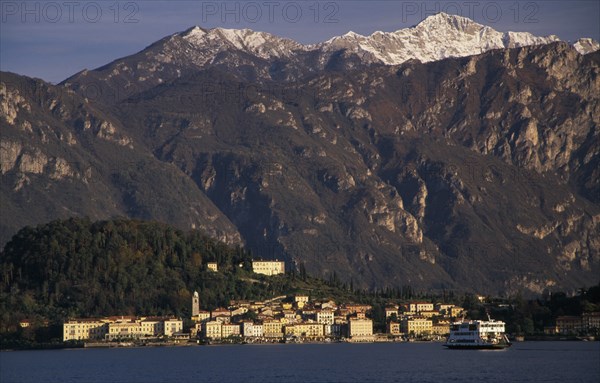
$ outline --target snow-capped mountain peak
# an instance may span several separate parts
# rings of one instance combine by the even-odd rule
[[[590,38],[581,38],[573,45],[576,50],[581,54],[586,54],[594,52],[600,50],[600,43],[597,41]]]
[[[432,30],[449,29],[468,31],[474,29],[478,29],[485,28],[485,26],[477,23],[470,19],[465,17],[447,14],[442,12],[428,17],[412,28]]]
[[[545,44],[559,40],[556,36],[538,37],[526,32],[509,32],[503,33],[486,26],[479,24],[468,18],[444,13],[438,13],[427,18],[415,26],[391,32],[376,32],[367,37],[351,32],[339,37],[335,37],[320,45],[321,49],[327,51],[343,49],[353,52],[363,57],[370,57],[371,61],[391,65],[396,65],[411,59],[417,59],[423,62],[435,61],[450,57],[460,57],[479,54],[491,49],[512,48],[530,45]]]
[[[207,49],[220,51],[229,47],[244,51],[265,59],[276,57],[287,57],[295,50],[304,49],[304,46],[292,40],[280,37],[264,32],[259,32],[248,29],[235,29],[217,28],[206,30],[200,27],[194,27],[181,34],[182,38],[201,50]]]

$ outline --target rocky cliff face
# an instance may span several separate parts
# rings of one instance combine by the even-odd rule
[[[369,285],[407,283],[439,288],[464,284],[497,291],[528,289],[535,292],[588,278],[591,284],[599,262],[597,204],[591,165],[596,159],[598,105],[597,56],[582,56],[563,42],[544,46],[494,51],[478,56],[423,64],[416,62],[349,73],[324,73],[301,84],[293,83],[294,93],[284,93],[272,84],[233,96],[229,90],[248,87],[238,77],[215,70],[206,71],[121,103],[120,113],[133,133],[163,161],[173,163],[183,170],[237,226],[243,238],[255,249],[324,275],[335,270]],[[205,100],[194,108],[172,100],[200,100]],[[206,95],[206,81],[223,84]]]
[[[564,43],[494,50],[479,55],[422,63],[411,59],[398,65],[366,65],[356,52],[342,51],[319,72],[303,73],[299,82],[291,74],[295,65],[287,52],[297,48],[304,59],[319,62],[321,56],[285,40],[275,62],[262,56],[271,54],[264,43],[248,32],[224,32],[231,44],[217,55],[223,65],[186,67],[184,61],[158,72],[162,77],[137,78],[141,70],[119,71],[108,80],[108,71],[142,62],[150,50],[190,38],[208,52],[219,33],[195,29],[158,43],[146,51],[87,74],[108,89],[124,90],[128,97],[95,102],[85,98],[84,89],[69,82],[57,87],[11,75],[4,75],[0,96],[2,130],[2,194],[9,207],[2,221],[5,234],[18,226],[64,215],[104,216],[118,214],[161,220],[183,227],[198,227],[229,241],[241,241],[263,257],[284,259],[295,268],[304,264],[309,272],[326,276],[333,272],[364,287],[408,284],[429,289],[467,289],[491,293],[573,288],[596,283],[600,268],[599,89],[600,53],[583,54]],[[227,60],[236,60],[236,70],[230,72]]]
[[[128,216],[172,222],[183,228],[199,227],[215,236],[233,243],[240,241],[239,233],[231,223],[195,186],[187,177],[172,166],[167,167],[155,159],[144,148],[140,148],[127,133],[118,119],[94,106],[68,89],[3,72],[0,84],[0,96],[2,139],[0,144],[2,212],[1,242],[5,243],[19,227],[76,215],[99,219],[117,216]],[[166,188],[159,184],[170,184]]]

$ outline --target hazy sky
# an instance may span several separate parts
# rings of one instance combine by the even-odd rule
[[[306,43],[319,42],[350,31],[368,35],[376,31],[392,31],[412,26],[426,17],[439,11],[466,16],[500,31],[528,31],[538,35],[554,34],[567,41],[574,41],[581,37],[591,37],[600,41],[600,0],[568,1],[547,0],[539,1],[470,1],[378,1],[356,0],[330,1],[278,1],[274,0],[244,1],[175,1],[155,0],[131,1],[109,0],[86,1],[74,0],[40,1],[12,1],[2,0],[0,12],[0,69],[39,78],[56,83],[83,69],[94,69],[118,58],[132,54],[163,37],[196,25],[205,27],[244,28],[265,31]]]

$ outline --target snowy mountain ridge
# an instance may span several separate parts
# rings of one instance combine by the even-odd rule
[[[352,31],[317,44],[304,45],[287,38],[283,38],[264,32],[258,32],[248,29],[231,29],[217,28],[206,30],[199,27],[192,28],[178,35],[202,51],[207,49],[221,51],[228,48],[233,48],[244,51],[264,59],[293,57],[296,52],[318,51],[326,56],[341,49],[356,54],[368,63],[379,63],[389,65],[397,65],[412,59],[416,59],[422,62],[430,62],[452,57],[463,57],[482,53],[494,49],[515,48],[534,45],[542,45],[562,41],[555,35],[540,37],[527,32],[499,32],[488,26],[479,24],[468,18],[444,13],[440,13],[428,17],[415,26],[391,32],[376,31],[367,37]],[[586,54],[600,49],[599,43],[591,39],[582,39],[573,45],[579,53]]]
[[[539,37],[527,32],[500,32],[461,16],[439,13],[425,19],[415,26],[391,32],[377,31],[366,37],[352,31],[317,44],[302,44],[291,39],[249,29],[204,28],[197,26],[161,39],[136,54],[119,59],[94,70],[84,70],[63,82],[75,90],[92,85],[106,88],[100,96],[104,102],[112,103],[153,87],[211,68],[220,68],[247,81],[275,80],[280,81],[298,81],[308,74],[326,70],[347,71],[374,64],[385,65],[398,65],[413,59],[426,63],[454,57],[463,57],[481,54],[491,50],[547,44],[560,41],[557,36]],[[600,48],[599,43],[591,39],[581,39],[572,46],[581,54],[594,52]]]
[[[373,61],[389,65],[398,65],[413,58],[423,62],[436,61],[450,57],[463,57],[482,53],[492,49],[514,48],[532,45],[542,45],[561,40],[556,36],[537,37],[527,32],[499,32],[487,26],[482,25],[464,17],[442,13],[438,13],[427,18],[415,26],[387,33],[378,31],[368,36],[364,36],[351,32],[339,37],[335,37],[319,45],[320,48],[327,51],[345,49],[361,54],[368,54]]]

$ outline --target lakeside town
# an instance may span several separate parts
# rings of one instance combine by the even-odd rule
[[[209,311],[202,309],[199,292],[193,292],[190,318],[143,316],[116,316],[101,318],[73,318],[63,323],[63,342],[84,342],[87,346],[136,345],[201,343],[205,344],[226,343],[284,343],[323,342],[384,342],[421,340],[428,341],[441,341],[448,335],[451,323],[466,316],[466,311],[461,307],[453,304],[425,301],[417,301],[406,303],[390,304],[385,307],[385,332],[375,332],[371,305],[355,303],[340,303],[327,299],[313,299],[308,295],[298,294],[277,296],[263,301],[241,300],[232,300],[227,307],[222,307]],[[600,328],[600,312],[594,312],[576,316],[562,316],[557,318],[556,325],[545,328],[544,332],[549,335],[571,335],[596,331]],[[253,273],[269,276],[285,273],[285,264],[281,261],[252,261]],[[213,272],[218,272],[218,265],[210,262],[206,267]]]

